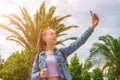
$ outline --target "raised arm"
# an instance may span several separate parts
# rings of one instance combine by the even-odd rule
[[[72,53],[82,45],[86,42],[89,37],[90,36],[97,25],[99,21],[99,20],[98,16],[94,13],[93,14],[91,10],[90,12],[92,17],[92,23],[91,27],[88,28],[81,37],[80,37],[75,41],[68,46],[63,48],[61,48],[61,49],[65,55],[66,57]]]

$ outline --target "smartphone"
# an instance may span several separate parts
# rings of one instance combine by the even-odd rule
[[[91,16],[94,14],[90,9],[90,12]]]

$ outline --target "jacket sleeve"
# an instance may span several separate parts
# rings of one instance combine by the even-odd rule
[[[85,34],[81,34],[83,35],[79,37],[76,41],[72,42],[69,46],[61,48],[61,49],[65,55],[65,57],[69,56],[69,55],[79,48],[79,47],[85,43],[91,34],[92,34],[93,30],[90,26],[84,33]]]
[[[39,72],[40,72],[39,69],[40,71],[38,62],[39,56],[37,53],[35,57],[34,56],[34,61],[32,69],[31,80],[40,80],[40,77]]]

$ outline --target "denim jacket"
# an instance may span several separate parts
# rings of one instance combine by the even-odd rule
[[[93,31],[94,30],[90,27],[89,27],[80,38],[79,38],[75,41],[70,44],[69,46],[65,47],[64,47],[60,49],[55,48],[53,51],[53,53],[58,64],[59,69],[61,78],[63,80],[72,80],[72,76],[68,73],[66,66],[66,58],[77,49],[83,44],[84,44]],[[40,73],[39,75],[40,70],[44,69],[45,68],[46,68],[45,58],[46,59],[45,51],[43,51],[39,54],[35,54],[37,55],[35,56],[32,70],[31,80],[47,80],[45,79],[40,78]],[[65,59],[63,56],[61,52],[63,52],[63,53],[65,57]]]

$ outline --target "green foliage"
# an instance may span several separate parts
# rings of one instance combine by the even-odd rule
[[[0,73],[3,67],[4,60],[0,54]],[[1,73],[0,75],[0,79],[2,77]]]
[[[84,71],[82,74],[82,80],[91,80],[91,77],[90,72]]]
[[[23,50],[25,51],[17,52],[13,53],[7,60],[3,65],[3,67],[1,71],[0,69],[0,74],[4,80],[25,80],[28,76],[28,71],[29,65],[30,61],[29,63],[30,59],[28,54],[30,54],[28,50]]]
[[[99,60],[99,62],[103,62],[105,63],[101,66],[103,66],[103,70],[107,67],[114,67],[116,70],[115,69],[116,73],[115,71],[116,75],[115,76],[118,80],[120,76],[120,37],[118,38],[114,38],[110,35],[105,35],[107,36],[101,36],[100,35],[99,40],[103,42],[97,42],[93,44],[91,50],[90,48],[90,52],[89,61],[93,61],[91,62],[94,63],[97,61],[93,59],[96,59],[92,57],[95,57],[96,56],[97,58],[100,58],[102,56],[97,56],[95,55],[103,55],[102,59],[100,59]],[[100,61],[103,60],[104,57],[104,61]]]
[[[1,67],[4,62],[4,60],[0,54],[0,65]]]
[[[1,71],[3,67],[3,65],[0,65],[0,78],[2,78]]]
[[[93,75],[92,73],[93,80],[103,80],[103,74],[101,69],[97,68],[96,67],[93,71]]]
[[[89,57],[85,60],[84,67],[84,69],[85,71],[91,69],[89,68],[93,67],[92,61],[91,61]]]
[[[81,79],[82,75],[81,77],[82,71],[82,64],[80,64],[79,59],[77,56],[77,54],[75,54],[74,57],[71,58],[69,66],[69,70],[68,68],[70,74],[72,75],[72,79],[75,80],[81,80],[82,78]]]
[[[108,80],[115,80],[115,69],[111,67],[110,67],[108,71]]]

